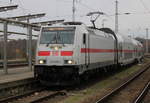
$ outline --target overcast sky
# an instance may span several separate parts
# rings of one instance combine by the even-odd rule
[[[150,26],[150,0],[118,0],[119,2],[119,14],[120,12],[119,19],[119,32],[128,35],[144,37],[145,35],[145,28],[149,28]],[[64,19],[67,21],[71,21],[72,17],[72,0],[12,0],[12,4],[18,4],[19,6],[18,10],[9,11],[1,13],[0,12],[1,17],[15,16],[36,13],[47,13],[46,17],[38,19],[37,20],[37,21],[48,20]],[[76,19],[77,21],[81,21],[89,25],[90,18],[86,16],[85,16],[88,12],[95,11],[101,11],[107,14],[107,16],[102,16],[98,19],[97,23],[98,27],[102,27],[102,20],[106,18],[105,25],[105,26],[109,27],[113,29],[114,29],[115,23],[114,19],[115,9],[115,0],[76,0]],[[10,4],[9,0],[0,0],[0,6],[8,5]],[[123,15],[123,13],[132,13],[129,15]]]

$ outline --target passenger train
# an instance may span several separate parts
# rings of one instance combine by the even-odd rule
[[[79,80],[82,75],[86,74],[91,71],[98,70],[100,70],[106,67],[119,66],[127,65],[140,60],[143,56],[143,46],[141,43],[134,39],[119,34],[115,34],[111,29],[107,28],[97,28],[89,27],[84,24],[80,22],[67,22],[57,25],[55,25],[42,27],[40,33],[37,44],[36,56],[36,60],[34,68],[34,76],[38,79],[39,79],[41,83],[51,85],[62,85],[71,84],[71,83]]]

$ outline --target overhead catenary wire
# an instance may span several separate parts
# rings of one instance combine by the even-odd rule
[[[78,2],[77,3],[86,8],[92,11],[97,11],[97,10],[84,3],[80,1]],[[105,16],[112,20],[113,21],[112,17],[108,15],[105,13]],[[87,15],[81,15],[83,16],[79,16],[82,17]],[[102,11],[101,9],[100,11]]]
[[[150,10],[146,5],[143,0],[139,0],[141,4],[142,4],[146,11],[148,11],[150,14]]]
[[[80,0],[79,2],[76,2],[79,4],[87,8],[87,9],[95,11],[95,9],[90,7],[90,6],[87,5],[82,3]]]

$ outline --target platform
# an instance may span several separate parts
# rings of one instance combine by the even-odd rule
[[[11,82],[22,80],[30,78],[34,78],[32,77],[34,76],[32,71],[27,67],[19,67],[15,68],[9,68],[8,70],[8,74],[7,75],[3,73],[5,72],[2,70],[0,70],[0,84]]]

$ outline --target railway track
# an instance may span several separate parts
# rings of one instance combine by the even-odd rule
[[[128,103],[132,102],[133,102],[134,99],[133,98],[135,98],[137,95],[133,97],[128,97],[130,98],[127,97],[130,96],[133,94],[130,94],[133,89],[132,90],[133,86],[134,85],[135,85],[134,81],[136,81],[140,78],[142,78],[142,79],[143,81],[140,85],[146,84],[147,82],[148,80],[146,82],[146,80],[144,76],[145,75],[147,75],[147,78],[149,79],[150,79],[150,78],[148,78],[150,76],[148,76],[150,72],[150,66],[149,62],[146,67],[144,67],[142,71],[138,72],[138,73],[128,80],[126,81],[118,87],[107,94],[105,95],[96,102],[97,103],[123,103],[127,103],[127,100],[129,101],[128,102]],[[122,98],[125,97],[126,97],[126,100],[127,98],[126,102],[124,102],[125,100],[125,99]],[[140,102],[134,102],[137,103],[142,103]],[[125,93],[128,91],[129,93]],[[123,94],[127,94],[126,96]],[[149,70],[149,73],[146,72],[148,72]],[[144,81],[143,79],[145,79],[145,80]],[[132,98],[132,100],[130,99]],[[134,89],[135,91],[135,88]],[[139,100],[139,97],[138,98]]]
[[[145,54],[147,55],[143,55],[145,56],[143,57],[150,58],[150,54]]]
[[[61,96],[65,96],[66,94],[66,92],[61,91],[58,91],[54,92],[50,92],[45,95],[41,97],[39,97],[36,99],[31,100],[31,101],[25,103],[40,103],[50,100],[48,99],[52,99],[56,97],[57,95],[57,97]]]
[[[16,95],[18,96],[23,93],[33,90],[35,90],[37,87],[38,89],[42,87],[41,86],[38,81],[34,80],[34,78],[27,78],[29,79],[20,80],[12,82],[4,83],[5,84],[0,84],[0,103],[4,103],[2,101],[6,99],[7,100],[7,98],[11,98],[10,99],[14,97],[14,94],[16,97]],[[5,99],[3,99],[4,97]]]
[[[65,96],[66,94],[66,92],[62,91],[51,91],[44,89],[46,88],[42,88],[40,89],[36,89],[38,90],[31,91],[27,93],[25,93],[21,95],[14,96],[3,99],[0,100],[0,103],[42,103],[44,100],[44,102],[49,100],[50,99],[51,99],[57,96]]]
[[[142,103],[142,102],[144,98],[148,92],[150,87],[150,81],[148,81],[148,83],[146,85],[136,98],[133,103]]]
[[[31,95],[32,94],[36,92],[39,92],[45,89],[43,87],[42,89],[38,89],[25,93],[20,95],[12,96],[6,98],[0,99],[0,103],[6,103],[11,101],[16,100],[25,96]]]

